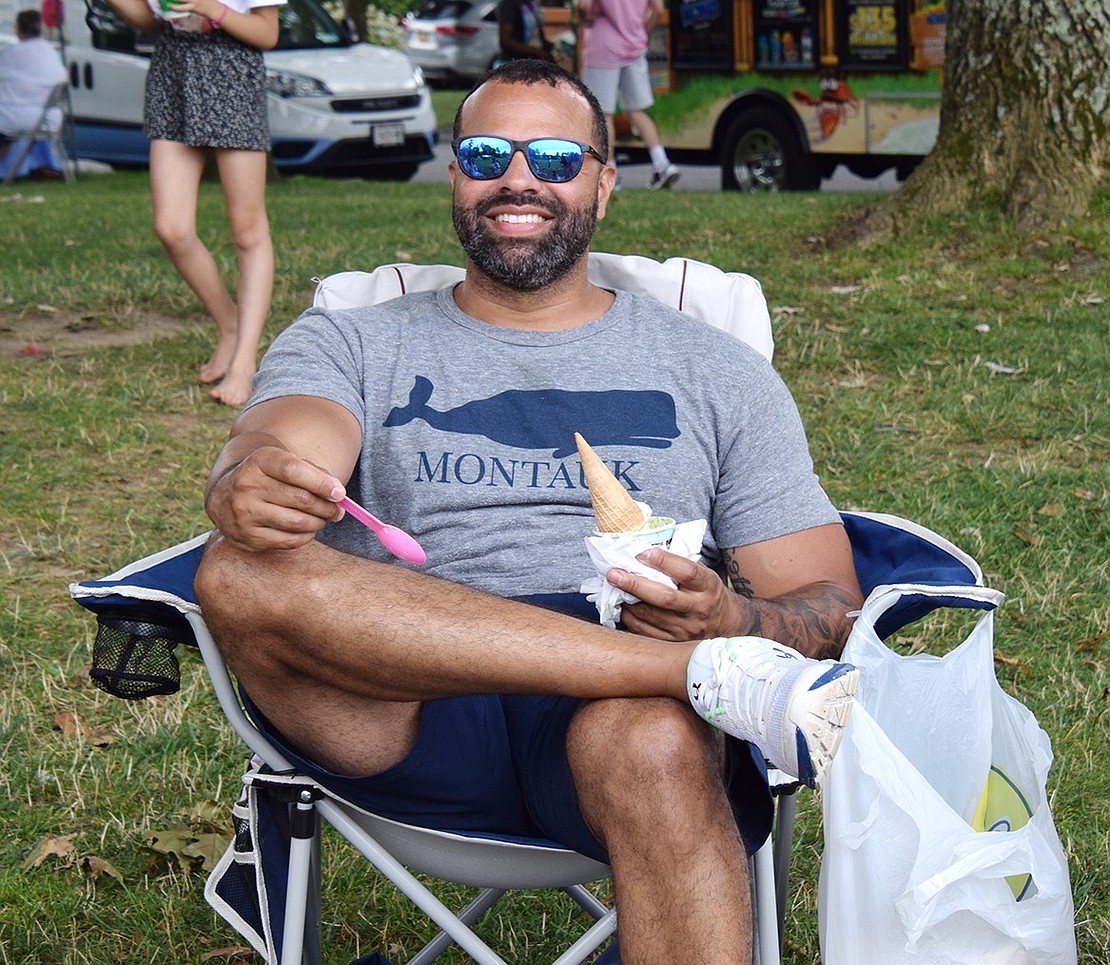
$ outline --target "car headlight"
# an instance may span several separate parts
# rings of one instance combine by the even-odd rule
[[[330,88],[324,83],[316,78],[294,72],[279,70],[267,70],[266,77],[266,88],[268,92],[283,98],[298,97],[327,97],[332,95]]]
[[[412,65],[412,73],[414,85],[418,91],[426,86],[426,80],[422,68],[416,65]]]

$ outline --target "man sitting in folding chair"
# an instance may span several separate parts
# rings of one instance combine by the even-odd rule
[[[815,476],[796,407],[767,360],[742,342],[645,297],[596,287],[587,278],[587,247],[612,191],[604,114],[577,78],[548,63],[520,60],[501,68],[469,95],[457,114],[451,178],[455,226],[467,256],[466,279],[453,288],[410,294],[371,309],[311,310],[277,338],[261,365],[251,400],[211,473],[206,504],[218,531],[209,541],[195,584],[204,613],[262,728],[311,777],[374,813],[430,827],[550,838],[611,865],[624,962],[749,962],[752,925],[745,841],[754,848],[766,838],[770,808],[762,760],[818,786],[836,751],[858,672],[836,661],[861,598],[846,532]],[[638,559],[671,579],[671,586],[617,569],[607,579],[641,601],[623,607],[624,632],[605,629],[578,588],[593,571],[583,543],[595,522],[572,439],[578,429],[629,487],[671,517],[708,520],[701,564],[657,548]],[[428,556],[423,573],[400,564],[337,504],[347,494],[419,538]]]
[[[59,54],[51,44],[42,38],[42,19],[37,9],[21,10],[15,18],[15,28],[19,42],[0,51],[0,178],[19,177],[29,174],[38,177],[61,179],[64,175],[63,162],[54,147],[54,137],[41,136],[59,130],[63,120],[61,108],[47,104],[57,89],[64,91],[68,76]]]

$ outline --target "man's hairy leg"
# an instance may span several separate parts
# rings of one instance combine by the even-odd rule
[[[301,751],[323,765],[345,773],[373,773],[404,757],[416,733],[420,701],[449,696],[491,693],[535,693],[593,698],[667,696],[686,704],[686,666],[694,645],[663,642],[612,630],[510,600],[505,600],[397,566],[346,555],[315,541],[296,549],[255,552],[240,550],[216,534],[209,542],[196,579],[196,590],[207,621],[229,665],[259,708]]]
[[[599,700],[586,705],[576,715],[568,732],[567,751],[583,816],[610,856],[619,924],[622,961],[630,965],[674,961],[695,962],[705,965],[734,965],[751,962],[751,903],[747,856],[720,778],[722,736],[705,725],[684,703],[665,699],[637,700]]]

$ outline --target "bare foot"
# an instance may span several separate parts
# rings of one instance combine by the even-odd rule
[[[254,372],[240,373],[229,371],[219,385],[210,390],[209,395],[213,400],[232,407],[242,407],[250,397],[252,389],[251,380]]]
[[[234,354],[237,342],[235,335],[226,337],[221,336],[210,360],[200,367],[198,374],[198,380],[204,384],[210,384],[220,381],[228,374]]]

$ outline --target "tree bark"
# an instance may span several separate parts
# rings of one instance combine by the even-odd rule
[[[1110,165],[1110,5],[1104,0],[949,0],[939,137],[934,149],[892,197],[843,226],[838,240],[864,242],[904,232],[922,218],[952,213],[995,197],[1022,235],[1045,231],[1083,214]]]
[[[353,22],[355,34],[359,40],[365,40],[367,36],[367,21],[366,10],[367,4],[366,0],[344,0],[344,18]]]

